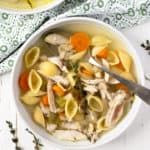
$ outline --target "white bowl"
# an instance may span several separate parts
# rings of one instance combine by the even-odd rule
[[[135,50],[130,43],[124,36],[124,35],[112,27],[100,21],[98,21],[94,19],[85,18],[81,18],[77,17],[79,18],[70,18],[64,19],[51,23],[49,23],[45,26],[32,35],[22,47],[19,54],[14,66],[12,73],[12,90],[13,98],[14,100],[20,115],[24,120],[29,127],[31,129],[45,139],[49,141],[49,143],[53,144],[63,149],[88,149],[103,145],[104,144],[109,142],[119,136],[133,121],[136,116],[140,106],[141,102],[141,100],[137,97],[136,97],[131,109],[130,110],[124,119],[111,131],[101,137],[96,143],[92,144],[88,142],[78,142],[76,143],[61,141],[53,137],[46,132],[46,131],[35,124],[26,110],[25,106],[21,103],[19,99],[19,95],[20,91],[18,85],[18,78],[21,71],[23,56],[26,50],[36,42],[43,34],[44,33],[50,31],[51,29],[58,28],[63,28],[66,26],[68,30],[72,29],[72,25],[73,26],[77,27],[73,30],[78,31],[85,31],[91,34],[91,32],[99,33],[104,31],[107,36],[113,37],[113,39],[112,39],[114,43],[116,42],[116,44],[122,42],[121,47],[122,45],[123,49],[127,50],[129,54],[133,57],[133,62],[135,66],[135,70],[137,77],[138,82],[142,85],[144,84],[144,77],[142,68],[140,60]],[[116,41],[116,38],[117,40],[119,39],[120,41]]]
[[[31,9],[27,9],[23,10],[19,9],[19,10],[8,8],[6,8],[2,6],[0,6],[0,11],[10,14],[26,15],[37,13],[43,12],[51,9],[57,6],[63,2],[65,1],[63,0],[56,0],[48,4],[37,8]]]

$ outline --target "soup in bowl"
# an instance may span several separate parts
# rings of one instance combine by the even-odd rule
[[[65,0],[7,0],[3,1],[5,0],[0,0],[0,9],[2,9],[2,11],[9,13],[26,14],[30,14],[37,13],[52,9],[53,8],[63,2]]]
[[[38,31],[29,38],[25,45],[21,48],[21,52],[17,59],[13,72],[12,81],[12,88],[13,94],[19,113],[32,130],[39,134],[50,142],[62,148],[75,149],[83,149],[96,147],[106,143],[117,137],[119,135],[129,126],[138,112],[141,101],[124,85],[95,66],[91,65],[88,61],[89,57],[93,57],[95,59],[101,64],[113,71],[130,80],[142,84],[144,82],[141,64],[136,52],[127,40],[121,33],[105,23],[93,19],[85,18],[69,18],[50,23]]]

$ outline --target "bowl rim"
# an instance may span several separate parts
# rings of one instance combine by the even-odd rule
[[[144,74],[140,59],[135,49],[124,35],[119,31],[113,27],[101,21],[95,19],[84,17],[68,17],[70,18],[65,18],[58,20],[54,22],[49,22],[37,31],[32,35],[31,36],[20,49],[20,53],[18,55],[12,71],[11,82],[11,90],[16,107],[21,117],[25,124],[29,127],[39,136],[43,139],[48,142],[54,146],[58,147],[58,148],[74,150],[77,149],[83,150],[86,149],[95,148],[99,146],[103,146],[103,145],[108,143],[120,136],[132,123],[136,116],[139,111],[142,102],[138,97],[134,105],[136,104],[136,110],[135,107],[132,115],[130,115],[130,118],[126,124],[124,124],[123,128],[113,136],[110,137],[109,140],[104,140],[104,142],[100,144],[98,144],[98,142],[91,145],[88,145],[88,147],[85,147],[81,145],[76,147],[71,146],[61,145],[51,141],[49,141],[45,138],[42,135],[29,125],[21,113],[21,112],[18,106],[17,101],[15,98],[13,86],[15,74],[19,58],[22,56],[22,52],[26,51],[25,50],[26,45],[30,43],[30,41],[32,41],[35,36],[41,33],[44,33],[46,29],[47,29],[52,26],[52,27],[60,24],[63,23],[75,21],[87,21],[92,22],[98,25],[101,25],[107,28],[112,31],[114,31],[117,36],[121,37],[121,38],[124,42],[128,44],[128,47],[132,48],[135,52],[136,56],[137,59],[133,61],[138,62],[138,70],[137,74],[139,74],[141,85],[144,85]],[[125,116],[124,120],[126,118]]]
[[[46,5],[44,5],[40,7],[32,9],[27,9],[23,10],[21,9],[19,10],[6,8],[0,7],[0,11],[2,11],[4,13],[18,15],[30,15],[43,12],[50,10],[55,7],[62,3],[63,2],[65,1],[63,0],[55,0],[55,1]]]

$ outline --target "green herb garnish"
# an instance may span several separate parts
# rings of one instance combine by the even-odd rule
[[[37,138],[33,132],[28,129],[26,129],[27,132],[33,136],[33,143],[35,144],[34,148],[36,149],[34,150],[40,150],[40,147],[44,146],[43,145],[43,143],[42,145],[39,139],[40,138]]]

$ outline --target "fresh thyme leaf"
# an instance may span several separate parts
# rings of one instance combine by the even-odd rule
[[[18,140],[17,133],[17,123],[16,125],[16,129],[12,127],[14,126],[13,125],[12,122],[8,121],[5,122],[7,123],[10,130],[10,132],[13,136],[12,141],[15,145],[15,149],[17,150],[21,150],[22,148],[18,146],[19,138]]]
[[[148,40],[146,40],[146,44],[149,45],[150,43],[150,41]]]
[[[39,138],[36,137],[34,133],[27,128],[26,131],[33,136],[33,143],[35,144],[34,148],[36,149],[34,150],[40,150],[40,147],[44,146],[43,145],[42,143],[41,145]]]
[[[144,42],[143,44],[142,42],[141,47],[145,48]]]
[[[11,134],[15,134],[15,130],[13,129],[11,129],[10,132]]]
[[[150,52],[150,41],[148,40],[147,39],[145,43],[141,43],[141,47],[145,49],[147,51],[148,51],[149,56],[150,54],[149,50]]]

